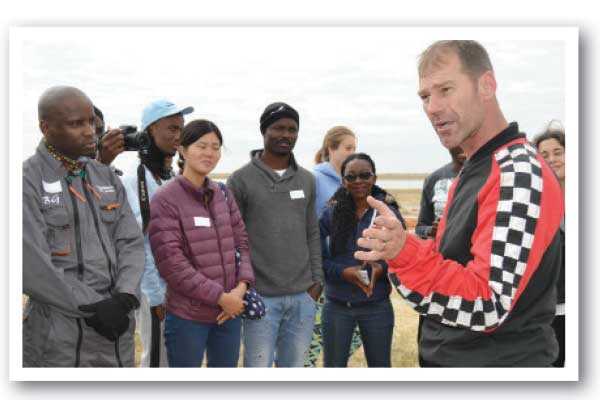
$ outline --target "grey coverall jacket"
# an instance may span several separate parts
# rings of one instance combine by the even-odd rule
[[[143,236],[130,208],[120,179],[106,166],[92,160],[85,163],[86,181],[94,189],[88,189],[80,176],[72,180],[72,186],[85,200],[78,199],[69,189],[66,169],[48,153],[45,144],[41,141],[34,155],[23,163],[23,291],[29,298],[23,325],[23,367],[93,367],[134,366],[134,318],[131,312],[129,329],[115,342],[109,341],[86,324],[84,318],[93,314],[78,311],[78,306],[97,302],[110,297],[112,293],[120,292],[132,294],[139,298],[139,285],[144,266]]]

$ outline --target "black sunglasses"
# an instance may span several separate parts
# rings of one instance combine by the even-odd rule
[[[350,183],[354,182],[358,179],[363,180],[361,181],[366,181],[372,178],[375,175],[371,172],[363,172],[356,175],[349,174],[344,176],[345,180]]]

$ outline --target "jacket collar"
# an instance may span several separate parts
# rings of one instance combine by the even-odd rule
[[[262,171],[273,181],[278,181],[290,178],[290,177],[294,176],[298,169],[298,165],[297,164],[293,153],[290,154],[290,164],[283,176],[279,176],[272,168],[267,165],[261,160],[261,156],[264,150],[262,149],[258,149],[250,152],[251,161],[253,165],[254,165]]]
[[[330,162],[325,161],[316,165],[314,168],[314,170],[319,172],[341,183],[341,178]]]
[[[465,162],[465,166],[476,163],[478,161],[487,157],[495,152],[500,147],[516,139],[525,138],[525,134],[519,132],[518,124],[515,122],[511,122],[506,128],[495,136],[480,148],[470,159]]]
[[[180,174],[174,178],[180,185],[183,189],[193,195],[202,197],[206,193],[210,192],[214,192],[216,188],[216,183],[207,176],[203,184],[200,188],[196,188],[187,178]]]
[[[37,146],[36,152],[39,156],[48,169],[54,173],[58,177],[62,177],[66,176],[69,172],[62,163],[54,158],[49,152],[45,144],[43,138]],[[90,159],[82,156],[77,160],[83,162],[85,168]]]

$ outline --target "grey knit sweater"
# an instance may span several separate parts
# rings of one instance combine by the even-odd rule
[[[315,282],[323,284],[323,276],[318,223],[315,211],[315,181],[313,175],[305,169],[298,166],[292,156],[290,165],[282,177],[261,161],[262,150],[251,151],[251,159],[249,163],[234,172],[227,181],[228,186],[234,194],[245,223],[249,238],[251,259],[256,279],[256,288],[260,294],[268,296],[278,296],[299,293],[306,290]]]

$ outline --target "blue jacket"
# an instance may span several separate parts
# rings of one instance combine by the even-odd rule
[[[316,194],[315,207],[317,214],[318,219],[327,207],[327,202],[342,184],[341,178],[329,162],[324,162],[319,164],[318,164],[313,168],[313,172],[316,182]]]
[[[368,298],[360,288],[353,284],[348,282],[341,277],[343,269],[362,264],[353,255],[358,248],[356,241],[362,234],[363,230],[369,227],[374,210],[370,207],[358,223],[344,253],[332,257],[330,235],[332,223],[334,204],[328,204],[320,219],[321,244],[326,286],[325,291],[326,297],[337,301],[349,302],[353,304],[382,301],[389,297],[391,287],[387,277],[387,264],[382,260],[378,262],[384,267],[384,274],[375,284],[372,296]],[[381,189],[375,186],[372,195],[379,200],[385,201],[389,208],[397,215],[404,227],[406,226],[393,198]]]
[[[145,257],[144,270],[141,282],[141,291],[147,297],[150,307],[155,306],[165,303],[166,284],[159,274],[151,249],[147,233],[144,233],[144,243]],[[137,167],[140,164],[136,164],[133,172],[122,177],[121,178],[130,205],[134,216],[139,224],[140,228],[142,227],[142,219],[139,201],[138,190]],[[147,167],[145,167],[145,172],[149,202],[159,187],[160,187]]]

